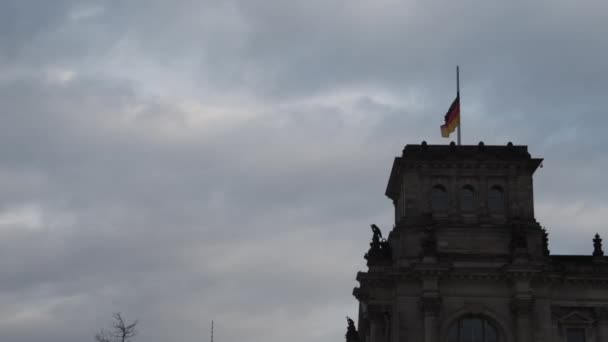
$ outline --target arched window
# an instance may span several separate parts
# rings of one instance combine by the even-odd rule
[[[441,185],[437,185],[433,187],[431,195],[431,206],[433,211],[444,211],[448,209],[449,203],[447,190]]]
[[[470,211],[475,209],[475,195],[474,188],[470,185],[465,185],[461,190],[461,200],[460,202],[462,211],[463,210]]]
[[[453,323],[449,330],[447,342],[499,342],[497,328],[487,320],[482,317],[470,316],[466,316]]]
[[[500,212],[504,211],[504,191],[500,186],[496,185],[489,190],[488,197],[488,209],[493,212]]]

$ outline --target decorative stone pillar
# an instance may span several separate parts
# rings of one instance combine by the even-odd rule
[[[439,342],[438,335],[439,326],[438,321],[441,303],[440,294],[438,288],[438,278],[432,276],[431,278],[423,279],[423,294],[420,302],[420,306],[424,316],[424,342]]]
[[[528,249],[527,234],[525,227],[521,223],[517,222],[512,224],[511,229],[511,237],[510,248],[512,256],[512,260],[513,264],[524,264],[528,263],[530,258]]]
[[[371,312],[369,318],[370,324],[370,342],[388,342],[390,325],[390,316],[386,310],[381,310],[379,311],[374,311],[372,314]]]
[[[422,307],[424,314],[424,342],[438,342],[438,331],[439,329],[438,320],[440,304],[440,298],[438,297],[434,298],[428,297],[422,299]]]
[[[534,342],[552,342],[554,341],[551,336],[552,332],[552,323],[551,304],[551,300],[546,298],[536,298],[533,305],[534,307],[533,312],[535,319],[534,318],[535,323],[532,334]]]
[[[487,177],[481,177],[479,181],[478,209],[477,210],[478,216],[482,222],[487,221],[489,214],[487,206],[486,201],[481,199],[486,199],[488,191],[487,192],[488,182]]]
[[[382,321],[379,319],[378,315],[374,314],[375,315],[370,315],[370,341],[368,342],[383,342],[381,336],[382,325]]]
[[[598,341],[608,341],[608,307],[600,307],[595,309],[597,320],[597,329]]]
[[[517,265],[513,264],[506,268],[506,272],[509,273],[512,283],[512,290],[514,294],[511,302],[511,306],[516,333],[516,342],[530,342],[534,341],[531,323],[534,318],[534,300],[533,291],[531,285],[531,280],[539,270],[532,265]],[[517,247],[517,244],[512,243],[512,247]]]
[[[403,216],[404,211],[400,210],[402,208],[399,208],[399,204],[398,200],[394,199],[393,201],[394,209],[394,221],[395,223],[399,222],[401,218]]]
[[[605,261],[604,254],[604,252],[602,248],[602,240],[599,235],[597,232],[593,240],[594,246],[593,257],[593,261],[596,262],[601,262]]]
[[[530,322],[532,318],[531,311],[532,313],[533,301],[531,296],[520,296],[515,297],[512,301],[512,309],[515,316],[517,342],[532,342],[532,335],[531,326]]]
[[[392,314],[390,318],[390,337],[388,340],[391,342],[398,342],[399,340],[400,317],[401,315],[398,306],[394,305],[392,309]]]
[[[437,263],[437,240],[435,232],[435,228],[432,226],[427,226],[425,229],[424,236],[421,242],[422,248],[422,262],[427,264],[432,263]],[[436,291],[436,284],[433,288],[433,291]]]
[[[391,318],[392,314],[387,311],[385,311],[383,315],[384,324],[383,333],[383,341],[386,342],[390,342],[392,334],[391,333]]]

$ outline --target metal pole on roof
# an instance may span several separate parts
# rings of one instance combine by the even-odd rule
[[[457,134],[457,143],[460,147],[461,143],[461,130],[462,118],[462,114],[460,111],[459,116],[459,120]],[[459,85],[459,67],[458,65],[456,69],[457,83],[457,96],[459,103],[460,110],[461,110],[460,102]]]

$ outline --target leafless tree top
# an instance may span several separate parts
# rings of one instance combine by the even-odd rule
[[[95,342],[129,342],[137,334],[137,330],[135,328],[138,323],[137,319],[129,324],[122,316],[121,313],[113,313],[114,322],[110,331],[107,331],[101,328],[100,332],[95,335]]]

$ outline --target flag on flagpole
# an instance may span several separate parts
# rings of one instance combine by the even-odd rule
[[[447,138],[460,124],[460,99],[458,95],[451,105],[448,111],[445,115],[445,124],[441,126],[441,131],[442,137]]]

